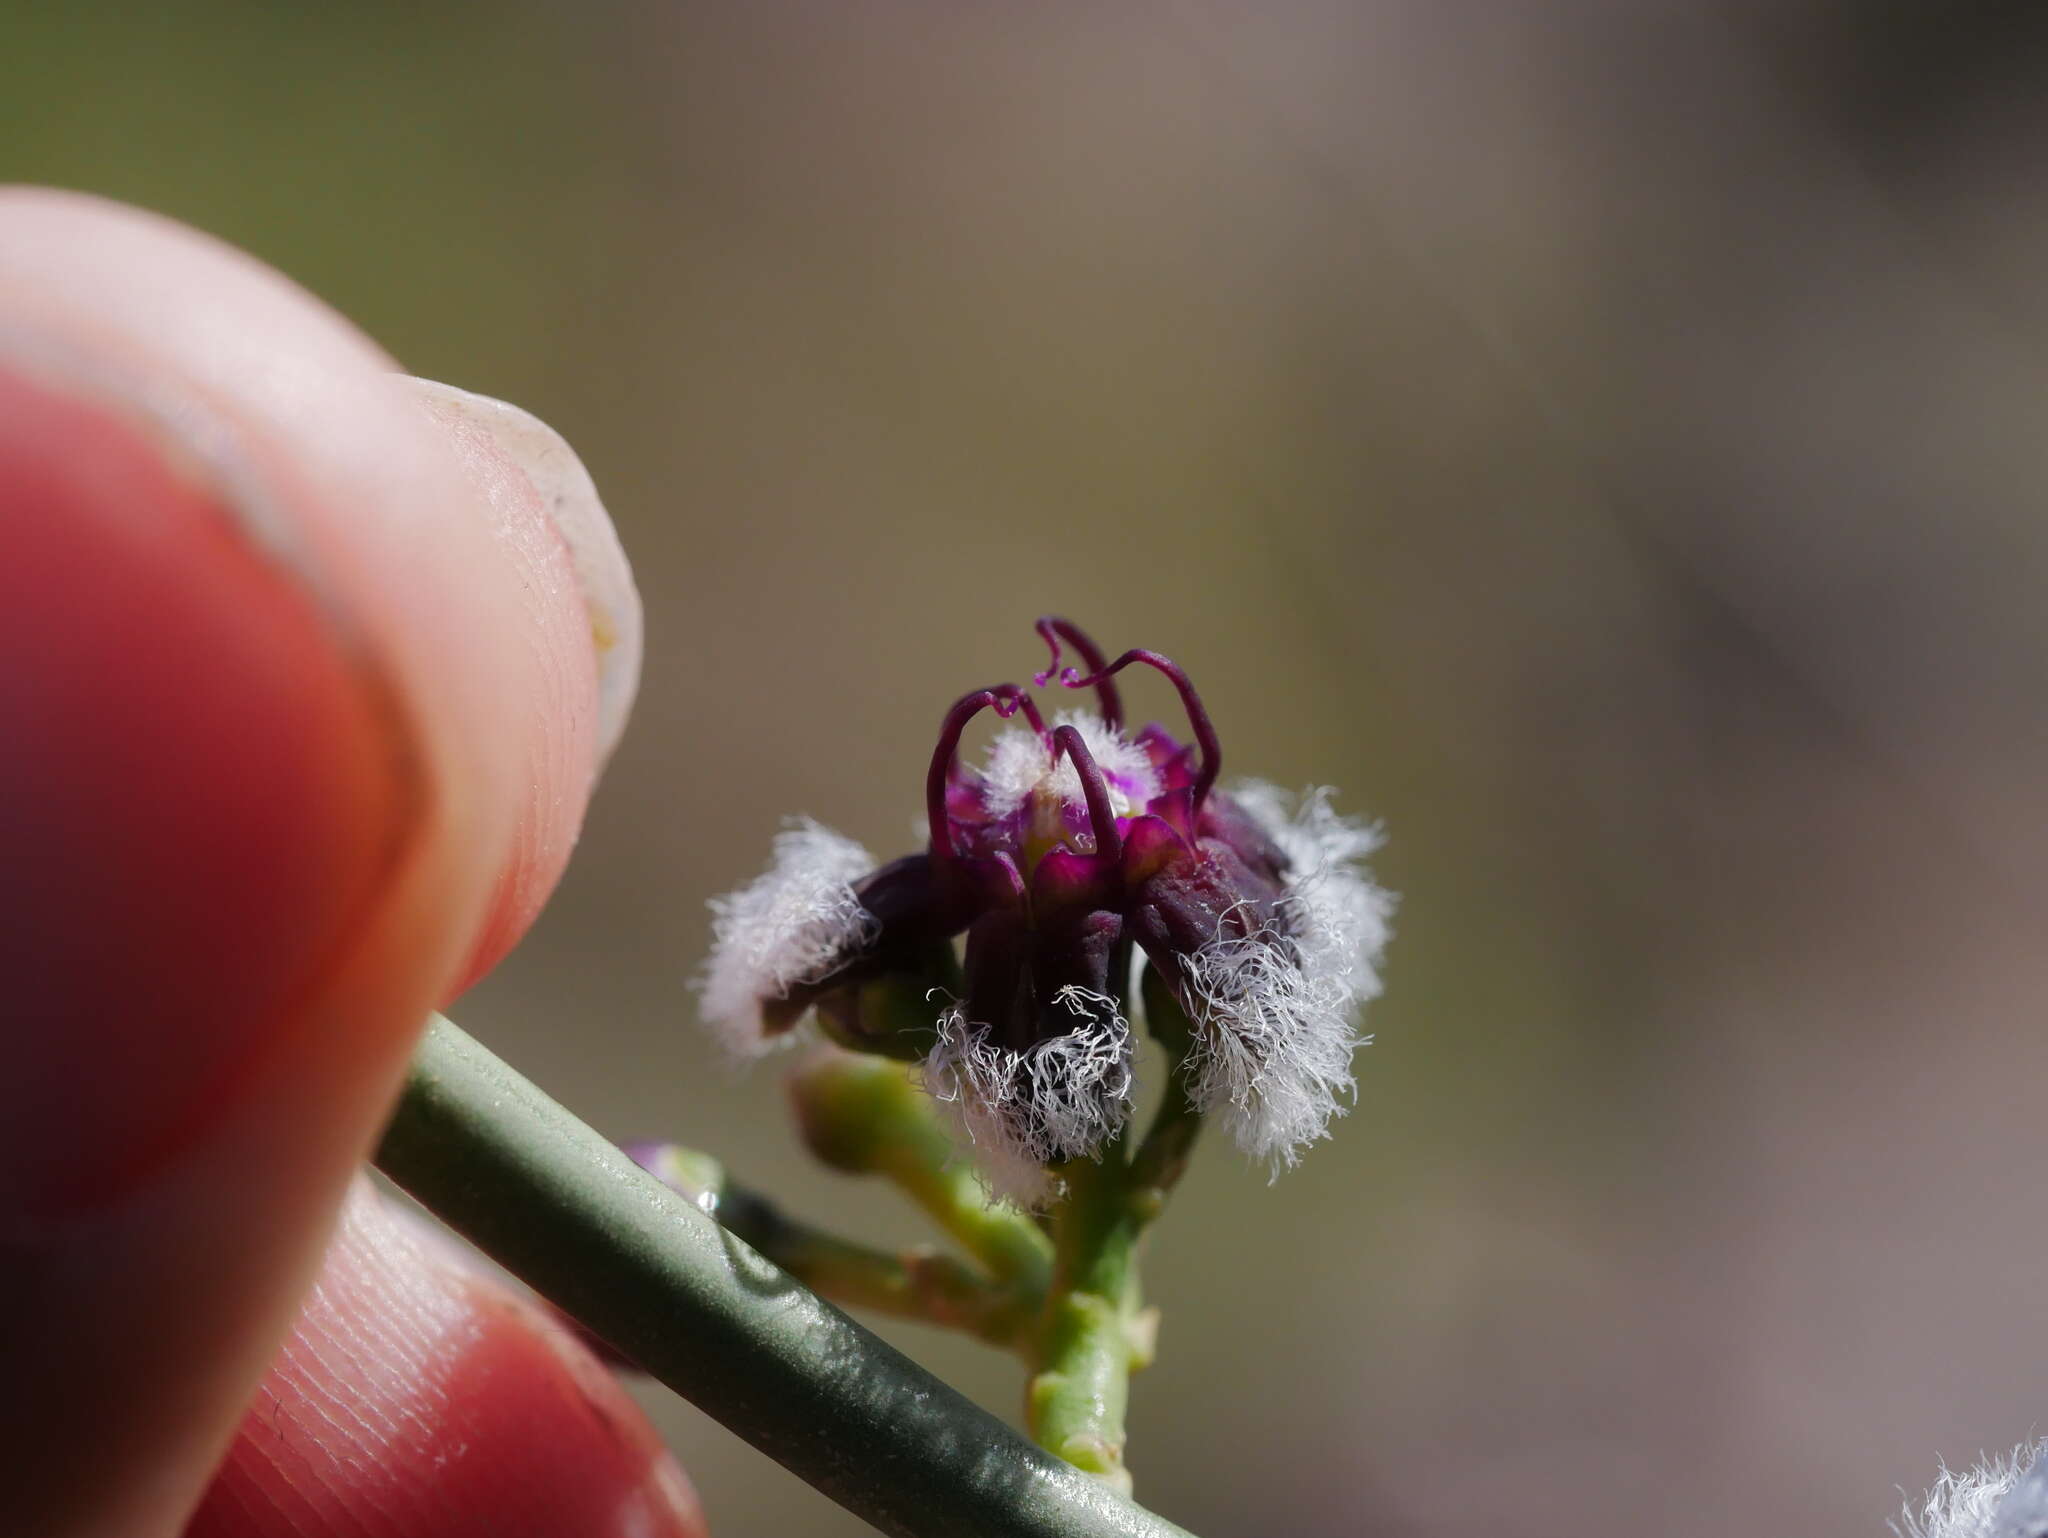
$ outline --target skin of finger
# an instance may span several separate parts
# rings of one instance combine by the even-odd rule
[[[430,402],[426,408],[444,430],[492,524],[497,551],[510,568],[525,647],[517,662],[527,682],[525,696],[537,727],[525,740],[525,760],[514,782],[518,801],[512,852],[504,864],[486,918],[459,984],[463,988],[490,970],[530,927],[558,883],[572,850],[597,772],[598,686],[594,642],[567,547],[549,521],[536,485],[490,436],[466,420]]]
[[[476,1533],[572,1538],[700,1538],[704,1530],[695,1496],[645,1420],[610,1374],[533,1304],[421,1244],[366,1185],[356,1185],[318,1278],[184,1538],[445,1538]]]
[[[485,495],[429,417],[391,384],[389,361],[323,307],[249,259],[167,222],[85,198],[0,191],[0,367],[22,357],[119,398],[146,438],[168,424],[271,581],[322,616],[373,706],[379,739],[363,759],[391,782],[360,797],[389,811],[373,842],[391,849],[374,898],[308,951],[311,970],[280,985],[237,1062],[206,1080],[172,1144],[153,1148],[129,1185],[34,1229],[0,1236],[0,1314],[8,1333],[0,1422],[16,1472],[0,1500],[0,1528],[59,1535],[174,1533],[197,1495],[313,1272],[349,1171],[364,1156],[426,1009],[444,999],[471,955],[519,845],[520,776],[534,761],[533,677],[531,620]],[[208,895],[260,915],[267,893],[249,885]],[[128,1129],[93,1125],[87,1098],[71,1134],[85,1145]],[[236,830],[167,832],[170,854]],[[64,675],[64,647],[38,676],[90,690],[93,678]],[[358,829],[303,828],[315,855]],[[133,788],[140,818],[154,805],[147,778]],[[561,790],[579,808],[588,777]],[[11,1030],[17,1058],[37,1043]],[[103,935],[108,954],[122,954],[123,935]],[[136,528],[163,532],[139,507]],[[23,654],[7,635],[0,658]],[[92,752],[91,740],[51,749]]]

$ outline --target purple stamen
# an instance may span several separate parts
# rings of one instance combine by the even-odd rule
[[[1107,785],[1101,770],[1089,751],[1078,729],[1070,725],[1062,725],[1054,731],[1054,763],[1063,752],[1074,764],[1083,789],[1095,842],[1095,855],[1115,860],[1121,858],[1122,844]]]
[[[965,694],[948,710],[928,771],[926,791],[928,824],[933,858],[943,864],[954,857],[946,816],[946,788],[964,729],[983,709],[993,709],[1000,718],[1007,719],[1021,712],[1043,740],[1046,736],[1045,724],[1034,702],[1018,685],[1006,684]]]
[[[1218,775],[1221,760],[1220,745],[1209,717],[1194,687],[1179,666],[1160,653],[1133,648],[1091,675],[1082,676],[1077,669],[1068,668],[1061,675],[1061,683],[1068,688],[1100,687],[1102,681],[1135,662],[1141,662],[1160,671],[1175,685],[1202,753],[1202,766],[1192,792],[1193,809],[1198,814]]]
[[[1087,634],[1072,622],[1056,616],[1044,616],[1037,621],[1035,629],[1050,647],[1051,659],[1048,668],[1034,676],[1034,683],[1043,688],[1059,668],[1062,655],[1061,639],[1072,645],[1094,675],[1101,716],[1112,731],[1120,728],[1122,717],[1120,694],[1105,672],[1105,655]]]

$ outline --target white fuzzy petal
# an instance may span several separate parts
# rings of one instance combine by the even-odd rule
[[[1919,1504],[1907,1503],[1893,1529],[1904,1538],[2009,1538],[1997,1518],[1999,1504],[2036,1460],[2048,1454],[2048,1441],[2022,1445],[2006,1456],[1990,1458],[1970,1470],[1959,1473],[1943,1468],[1937,1481]]]
[[[924,1065],[924,1084],[933,1097],[951,1108],[961,1136],[972,1148],[991,1190],[1028,1208],[1041,1205],[1058,1193],[1046,1166],[1093,1153],[1129,1119],[1132,1087],[1130,1027],[1110,998],[1070,985],[1054,997],[1076,1017],[1074,1029],[1019,1051],[992,1042],[988,1025],[969,1022],[957,1004],[942,1014],[938,1042]]]
[[[738,1056],[756,1056],[788,1041],[789,1033],[771,1039],[763,1034],[762,1003],[787,996],[793,987],[825,978],[851,951],[873,940],[878,922],[858,901],[853,884],[874,870],[874,860],[862,846],[808,819],[798,819],[775,838],[770,869],[748,885],[709,902],[713,915],[713,949],[700,984],[700,1014],[727,1048]]]
[[[1182,961],[1203,1024],[1187,1069],[1195,1102],[1216,1116],[1245,1151],[1277,1170],[1294,1165],[1306,1147],[1323,1136],[1356,1087],[1350,1066],[1355,1050],[1367,1041],[1354,1027],[1358,1008],[1381,991],[1376,965],[1389,935],[1394,898],[1370,880],[1361,863],[1381,842],[1377,830],[1336,815],[1327,789],[1312,789],[1295,801],[1273,786],[1251,781],[1231,794],[1279,848],[1289,863],[1291,878],[1280,902],[1282,921],[1245,937],[1223,934]]]

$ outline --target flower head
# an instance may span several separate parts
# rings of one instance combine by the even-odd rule
[[[1220,741],[1185,672],[1159,653],[1132,649],[1111,662],[1070,622],[1047,618],[1038,627],[1053,655],[1033,682],[1094,691],[1095,709],[1044,717],[1027,691],[1010,683],[967,693],[945,714],[926,777],[926,850],[877,869],[856,846],[808,822],[780,835],[769,874],[715,904],[715,948],[703,986],[704,1014],[738,1050],[765,1050],[814,1006],[828,1032],[844,1044],[922,1058],[927,1088],[950,1106],[998,1188],[1029,1202],[1045,1192],[1049,1167],[1099,1151],[1131,1114],[1136,1049],[1126,1003],[1140,954],[1185,1019],[1181,1093],[1276,1170],[1321,1136],[1352,1090],[1357,1008],[1373,996],[1393,901],[1363,871],[1378,835],[1334,813],[1326,789],[1295,800],[1262,783],[1219,791]],[[1160,671],[1179,692],[1193,741],[1184,744],[1160,725],[1127,730],[1115,677],[1135,663]],[[961,736],[983,711],[1020,724],[1001,732],[978,767],[961,761]],[[1086,668],[1060,665],[1070,645]]]

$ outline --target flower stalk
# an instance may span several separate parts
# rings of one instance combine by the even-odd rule
[[[1019,1209],[990,1201],[972,1166],[961,1160],[931,1102],[899,1064],[874,1056],[826,1050],[810,1055],[789,1074],[789,1090],[801,1135],[814,1158],[844,1173],[881,1176],[899,1188],[998,1281],[1033,1298],[1042,1298],[1051,1276],[1053,1251],[1049,1237]]]
[[[1151,1033],[1161,1044],[1168,1059],[1167,1087],[1151,1124],[1131,1160],[1128,1185],[1134,1215],[1141,1228],[1158,1217],[1189,1164],[1204,1118],[1187,1091],[1188,1066],[1195,1039],[1194,1027],[1179,1004],[1156,975],[1148,972],[1143,983],[1144,1014]]]
[[[792,1276],[832,1302],[966,1333],[1003,1349],[1022,1349],[1044,1302],[1039,1288],[998,1285],[974,1267],[926,1245],[890,1252],[846,1239],[786,1214],[773,1200],[733,1179],[716,1159],[674,1143],[623,1144],[635,1162]]]
[[[1133,1485],[1123,1457],[1130,1373],[1150,1356],[1148,1332],[1139,1325],[1136,1311],[1138,1215],[1129,1198],[1128,1169],[1120,1142],[1095,1159],[1074,1159],[1060,1169],[1066,1192],[1054,1211],[1055,1272],[1036,1351],[1036,1371],[1028,1391],[1029,1424],[1040,1445],[1127,1495]]]
[[[763,1198],[723,1203],[718,1216],[724,1226],[799,1281],[833,1302],[962,1332],[1002,1349],[1018,1349],[1032,1329],[1039,1300],[1035,1293],[997,1286],[956,1258],[924,1245],[891,1254],[850,1241],[790,1218]]]

